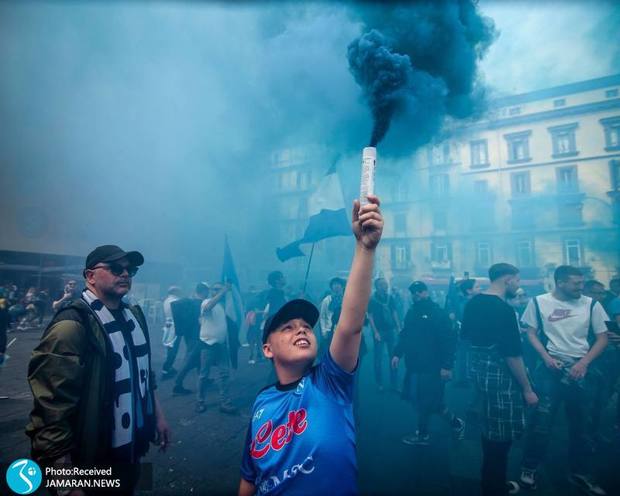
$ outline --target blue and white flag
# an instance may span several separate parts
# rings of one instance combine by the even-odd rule
[[[335,162],[323,177],[316,190],[309,198],[309,223],[302,238],[276,250],[279,260],[283,262],[291,258],[304,255],[300,248],[300,244],[313,243],[330,237],[341,236],[351,235],[351,226],[346,212],[345,205],[339,178]]]
[[[244,307],[241,295],[238,278],[231,250],[226,235],[225,242],[221,281],[231,284],[231,290],[226,293],[224,304],[227,317],[228,317],[239,326],[243,319],[244,311]]]

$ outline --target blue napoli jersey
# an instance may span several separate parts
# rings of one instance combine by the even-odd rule
[[[357,494],[357,467],[355,449],[355,432],[352,407],[354,374],[346,372],[335,363],[328,352],[322,361],[311,369],[300,381],[287,386],[273,385],[261,391],[255,400],[252,419],[247,434],[241,469],[242,478],[254,484],[258,495],[306,495],[311,494],[348,495]]]

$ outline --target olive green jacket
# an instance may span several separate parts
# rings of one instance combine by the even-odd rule
[[[28,379],[34,399],[34,407],[30,415],[30,421],[26,428],[26,434],[31,438],[33,458],[46,465],[68,454],[73,464],[90,464],[104,462],[108,459],[112,431],[114,372],[109,359],[112,352],[106,332],[86,302],[80,299],[58,312],[44,332],[40,342],[33,352],[28,369]],[[149,351],[149,362],[151,357],[147,326],[140,307],[130,306],[131,311],[143,327]],[[151,371],[151,388],[155,390],[155,377]],[[148,447],[139,456],[144,455]]]

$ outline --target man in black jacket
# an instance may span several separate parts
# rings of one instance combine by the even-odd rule
[[[403,330],[399,336],[392,360],[392,367],[397,369],[401,356],[405,356],[406,372],[409,380],[405,381],[411,388],[411,399],[418,407],[418,429],[415,435],[405,436],[403,442],[410,445],[429,445],[428,427],[431,414],[439,414],[449,423],[456,438],[461,439],[464,433],[465,423],[446,408],[444,404],[444,390],[445,382],[451,379],[454,360],[456,337],[448,314],[430,299],[427,285],[419,280],[410,285],[413,303],[406,316]]]

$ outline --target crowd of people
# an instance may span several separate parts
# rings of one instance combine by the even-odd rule
[[[403,432],[402,443],[423,448],[434,442],[429,420],[435,415],[442,419],[456,443],[463,439],[471,418],[481,430],[481,487],[483,495],[515,494],[521,487],[535,491],[559,407],[565,407],[568,429],[569,481],[587,494],[606,495],[594,476],[591,454],[604,445],[620,445],[620,277],[612,278],[608,289],[597,280],[587,280],[578,268],[563,265],[555,269],[553,291],[529,296],[521,289],[519,268],[503,262],[489,268],[488,278],[465,278],[452,284],[443,303],[434,301],[432,288],[422,279],[411,283],[405,296],[381,276],[372,279],[372,258],[382,230],[358,231],[358,246],[348,280],[337,276],[326,282],[326,292],[314,302],[290,296],[283,272],[270,272],[265,291],[252,291],[241,314],[239,285],[228,280],[197,284],[189,296],[178,286],[170,286],[163,302],[164,319],[161,340],[166,356],[159,375],[152,368],[148,323],[139,306],[125,303],[131,282],[145,258],[111,245],[96,248],[87,258],[84,273],[86,288],[81,292],[75,280],[67,281],[63,294],[50,305],[55,311],[31,360],[28,377],[36,404],[26,433],[32,438],[33,456],[45,463],[99,463],[110,459],[136,463],[155,439],[164,450],[171,434],[154,388],[157,381],[173,381],[171,391],[174,396],[193,396],[197,414],[206,411],[210,382],[216,386],[220,414],[237,416],[238,410],[229,393],[230,369],[239,367],[240,340],[249,348],[248,367],[267,359],[272,365],[266,387],[256,398],[244,451],[239,494],[278,494],[323,485],[321,476],[279,479],[271,473],[292,466],[313,475],[318,453],[330,460],[334,468],[345,474],[338,494],[355,493],[355,454],[351,444],[358,421],[359,380],[354,379],[370,346],[376,394],[396,394],[412,404],[415,432]],[[26,291],[21,300],[3,290],[0,305],[7,326],[13,305],[34,306],[38,316],[46,314],[35,307],[36,291]],[[446,384],[453,379],[471,393],[468,412],[451,410]],[[524,442],[520,473],[509,481],[507,463],[512,444],[522,437]],[[315,430],[287,451],[283,448],[308,428],[307,413],[313,411],[325,431]],[[363,214],[377,226],[383,224],[376,203]],[[64,397],[62,408],[54,408],[51,417],[47,398]],[[195,390],[185,383],[195,370]],[[111,417],[95,425],[91,416]],[[134,481],[138,474],[131,472],[128,479]],[[611,405],[614,415],[604,414]]]
[[[428,283],[414,280],[405,299],[399,290],[392,290],[384,277],[375,278],[364,324],[372,341],[374,380],[378,393],[395,392],[414,406],[417,430],[403,435],[402,442],[416,447],[432,444],[428,420],[435,414],[444,419],[455,440],[463,439],[467,418],[473,418],[482,428],[482,494],[513,494],[520,488],[537,489],[536,477],[551,437],[551,430],[559,405],[565,404],[569,429],[570,481],[588,494],[606,494],[593,478],[588,455],[603,444],[614,444],[620,449],[620,402],[617,397],[620,381],[620,278],[613,278],[608,289],[599,281],[586,279],[579,269],[562,265],[555,270],[553,291],[531,297],[520,287],[519,269],[506,263],[491,266],[488,279],[464,278],[456,283],[457,298],[449,298],[441,305],[434,301]],[[230,338],[230,327],[226,325],[225,296],[231,289],[229,284],[197,285],[193,304],[180,296],[178,287],[171,287],[165,301],[166,329],[176,329],[177,341],[170,341],[170,333],[164,332],[164,344],[170,347],[161,379],[177,377],[173,394],[193,394],[182,384],[192,364],[200,373],[196,411],[204,411],[203,384],[209,367],[218,366],[223,370],[216,376],[222,412],[236,413],[226,394],[228,358],[225,351],[199,356],[216,343],[205,341],[205,336],[220,335],[219,343],[224,349]],[[250,366],[263,359],[261,335],[266,321],[288,302],[285,276],[278,270],[268,275],[268,289],[253,296],[244,319]],[[336,276],[327,283],[328,291],[316,302],[319,310],[316,330],[320,358],[325,356],[339,321],[347,280]],[[469,410],[459,417],[446,406],[445,385],[454,378],[462,386],[472,386]],[[523,469],[515,481],[506,480],[507,461],[512,442],[524,437]],[[171,366],[182,335],[188,350],[180,374]],[[602,425],[603,412],[615,400],[613,425]],[[359,358],[360,362],[369,347],[362,334]],[[405,366],[401,381],[397,372],[402,360]],[[204,351],[191,355],[196,346]]]
[[[41,328],[46,321],[51,315],[73,299],[80,297],[77,288],[77,281],[72,279],[67,281],[64,292],[58,295],[56,299],[50,295],[51,291],[47,288],[39,289],[33,286],[26,288],[22,288],[10,281],[0,286],[0,366],[6,360],[7,334],[11,332],[37,329]]]

